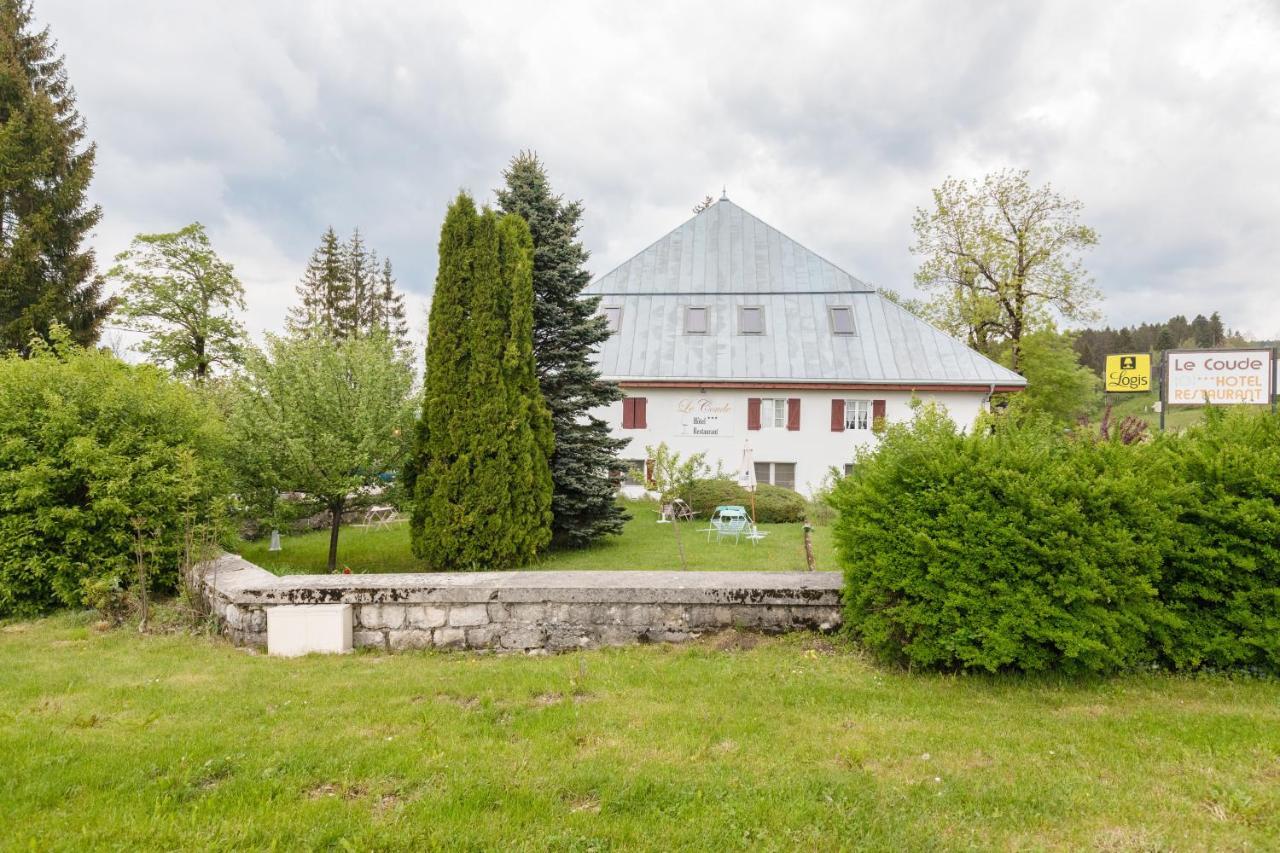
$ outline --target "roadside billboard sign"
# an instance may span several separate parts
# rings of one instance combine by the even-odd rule
[[[1111,393],[1130,393],[1145,392],[1152,389],[1151,372],[1151,356],[1147,353],[1106,355],[1105,374],[1105,391]]]
[[[1164,399],[1167,405],[1254,405],[1271,404],[1274,391],[1274,351],[1269,349],[1218,349],[1214,350],[1171,350],[1166,353]]]

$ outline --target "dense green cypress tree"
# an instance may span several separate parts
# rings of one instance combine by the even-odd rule
[[[518,558],[525,563],[547,546],[552,538],[553,479],[550,464],[554,451],[554,430],[551,415],[540,390],[533,347],[533,242],[527,222],[518,215],[508,214],[502,217],[499,228],[503,290],[509,295],[508,330],[503,357],[503,372],[513,433],[511,489],[517,523],[524,522]]]
[[[533,346],[539,386],[552,415],[555,449],[550,463],[553,482],[553,546],[582,547],[605,535],[621,533],[627,515],[616,502],[616,487],[608,472],[619,469],[618,454],[627,442],[612,438],[607,423],[588,414],[591,409],[619,400],[623,396],[615,384],[602,381],[590,355],[611,334],[603,318],[596,315],[599,298],[584,298],[582,292],[591,279],[585,267],[589,254],[578,237],[583,206],[553,193],[544,167],[534,153],[524,151],[515,157],[504,174],[506,186],[496,192],[500,209],[526,219],[533,240]]]
[[[95,273],[94,253],[80,245],[101,217],[100,208],[87,202],[87,189],[94,172],[95,145],[85,143],[85,126],[77,110],[75,96],[48,28],[35,31],[30,0],[0,0],[0,349],[25,349],[33,333],[47,336],[52,322],[66,324],[77,343],[90,344],[97,340],[101,324],[115,304],[102,296],[103,279]]]
[[[462,193],[449,209],[441,234],[439,268],[431,312],[422,414],[415,435],[415,451],[405,479],[415,501],[410,530],[414,552],[437,570],[505,569],[527,564],[550,539],[549,416],[537,388],[532,359],[530,249],[527,227],[517,218],[501,221],[490,209],[478,214],[471,198]]]

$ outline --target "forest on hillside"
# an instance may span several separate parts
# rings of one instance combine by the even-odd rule
[[[1237,331],[1226,327],[1219,313],[1215,311],[1208,316],[1199,313],[1190,321],[1183,315],[1175,315],[1166,321],[1119,327],[1085,328],[1074,332],[1074,347],[1081,363],[1101,376],[1107,354],[1147,352],[1157,355],[1165,350],[1222,347],[1271,346],[1273,342],[1249,340]]]

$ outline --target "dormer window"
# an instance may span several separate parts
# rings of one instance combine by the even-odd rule
[[[622,309],[621,306],[602,306],[601,312],[605,319],[608,328],[611,333],[619,332],[620,326]]]
[[[836,335],[856,335],[853,314],[851,306],[830,306],[829,313],[832,333]]]
[[[695,334],[702,335],[707,333],[708,317],[707,319],[708,309],[704,306],[685,306],[685,313],[684,333],[691,335]]]
[[[739,333],[745,335],[764,335],[764,309],[760,306],[739,306]]]

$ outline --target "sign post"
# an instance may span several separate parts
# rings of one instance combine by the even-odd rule
[[[1170,350],[1165,353],[1160,373],[1161,383],[1161,428],[1164,428],[1164,410],[1167,406],[1222,405],[1269,405],[1274,411],[1276,384],[1276,349],[1220,349]]]

